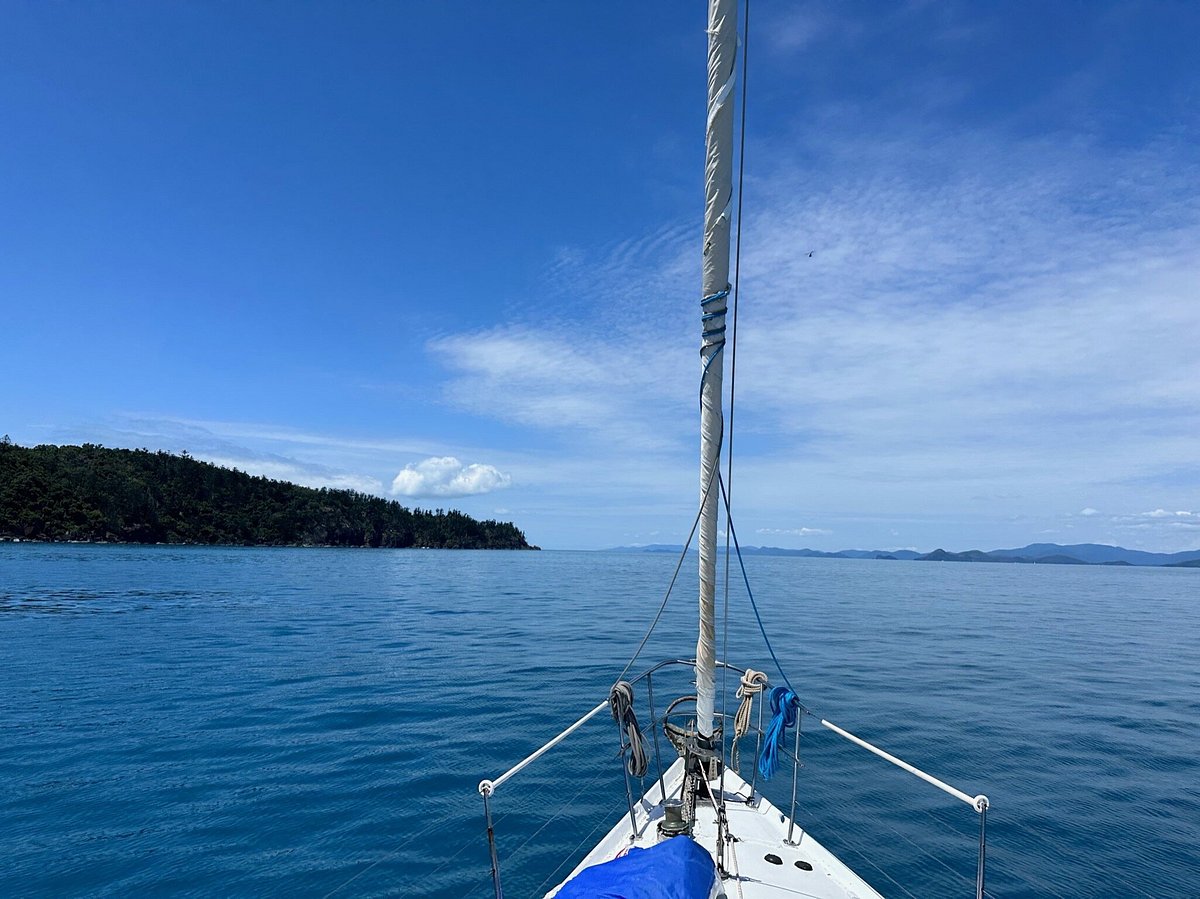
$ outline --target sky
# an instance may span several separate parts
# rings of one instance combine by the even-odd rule
[[[704,3],[46,2],[0,0],[0,431],[21,445],[83,443],[166,450],[305,485],[353,488],[419,506],[514,521],[533,543],[557,550],[685,541],[698,499],[699,310],[706,41]],[[824,549],[998,549],[1038,542],[1101,542],[1164,552],[1200,548],[1200,4],[1171,2],[754,2],[751,11],[732,483],[735,528],[743,544]]]

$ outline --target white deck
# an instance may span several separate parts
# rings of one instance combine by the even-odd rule
[[[721,893],[729,899],[771,897],[811,897],[815,899],[882,899],[881,895],[798,825],[793,829],[792,844],[787,843],[788,819],[761,794],[755,794],[752,805],[746,801],[751,795],[750,786],[732,770],[725,771],[725,795],[729,830],[735,840],[725,853],[727,875],[721,884]],[[657,825],[663,814],[662,799],[657,781],[634,808],[638,834],[634,840],[627,812],[569,876],[568,880],[586,867],[614,859],[632,846],[647,848],[660,840]],[[712,804],[698,802],[693,837],[716,858],[716,816]],[[683,779],[683,762],[677,759],[663,778],[669,798],[679,798]],[[720,781],[710,782],[713,795],[719,793]],[[798,860],[810,864],[813,870],[805,870],[795,864]],[[768,854],[778,858],[778,865],[767,860]],[[546,896],[557,894],[560,884]]]

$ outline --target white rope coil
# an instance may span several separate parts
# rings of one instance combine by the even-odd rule
[[[749,730],[753,699],[765,689],[768,679],[765,673],[751,669],[747,669],[740,682],[736,695],[742,701],[735,715],[734,724],[735,741],[745,735]]]
[[[761,694],[767,685],[768,679],[765,673],[748,668],[741,679],[736,695],[741,701],[734,718],[734,735],[731,756],[731,763],[735,770],[739,769],[740,754],[739,749],[739,741],[749,730],[754,696]]]

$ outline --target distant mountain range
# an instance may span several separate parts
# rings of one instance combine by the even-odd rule
[[[794,556],[799,557],[926,561],[1128,566],[1200,567],[1200,549],[1175,553],[1154,553],[1100,544],[1063,545],[1040,543],[1019,548],[982,551],[949,552],[941,548],[926,554],[908,550],[887,551],[881,550],[846,550],[830,552],[807,549],[789,549],[774,547],[741,547],[742,555]],[[682,545],[649,544],[617,547],[605,551],[618,552],[680,553]]]

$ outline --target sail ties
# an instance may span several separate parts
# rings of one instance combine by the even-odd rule
[[[800,707],[799,699],[792,690],[784,686],[777,686],[771,691],[770,700],[773,717],[768,727],[758,766],[759,773],[765,780],[769,780],[778,768],[779,753],[783,748],[787,729],[795,725]]]
[[[643,777],[648,769],[648,758],[643,737],[633,707],[633,687],[628,681],[620,680],[613,686],[609,699],[612,716],[617,723],[622,734],[623,742],[627,742],[630,752],[626,764],[628,773],[635,777]]]

